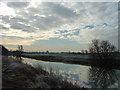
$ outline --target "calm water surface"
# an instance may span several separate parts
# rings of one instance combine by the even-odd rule
[[[23,60],[23,62],[30,64],[35,67],[41,66],[46,70],[50,71],[52,68],[52,71],[57,72],[59,71],[59,74],[63,76],[63,78],[67,78],[68,80],[74,82],[72,83],[78,82],[76,83],[80,85],[81,86],[82,86],[90,88],[90,87],[97,88],[120,88],[120,70],[107,69],[101,68],[97,68],[88,66],[80,65],[72,64],[68,64],[56,62],[51,62],[38,60],[27,58],[22,58]]]

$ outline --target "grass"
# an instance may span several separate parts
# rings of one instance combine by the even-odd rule
[[[2,77],[3,75],[2,80],[2,85],[3,89],[10,88],[34,88],[43,89],[50,88],[48,89],[54,88],[58,89],[63,88],[69,89],[70,88],[76,88],[80,89],[82,88],[75,83],[70,82],[66,79],[62,79],[62,78],[59,74],[59,72],[55,73],[53,73],[52,68],[50,72],[45,71],[41,66],[40,66],[36,68],[32,67],[32,66],[22,62],[22,61],[18,59],[19,60],[11,58],[4,56],[3,55],[2,60],[3,61],[2,64],[3,64],[2,67]],[[83,87],[82,89],[84,89]]]

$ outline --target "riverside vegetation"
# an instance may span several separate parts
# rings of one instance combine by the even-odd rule
[[[75,83],[73,84],[74,83],[67,81],[69,80],[63,80],[61,76],[59,75],[57,75],[51,71],[49,72],[46,71],[41,67],[34,68],[32,65],[29,65],[23,62],[21,61],[23,60],[18,59],[14,59],[10,57],[4,56],[2,56],[2,77],[3,75],[2,80],[2,85],[3,89],[10,88],[31,88],[48,89],[54,88],[58,89],[63,88],[69,89],[70,88],[74,88],[85,89],[83,86],[82,88]]]

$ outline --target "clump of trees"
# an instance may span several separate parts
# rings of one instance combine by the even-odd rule
[[[22,45],[18,45],[18,47],[16,51],[15,52],[15,56],[17,57],[21,57],[23,52],[23,50],[24,50]]]
[[[88,50],[81,50],[81,54],[82,54],[85,55],[83,54],[87,55],[88,54]]]
[[[109,42],[110,41],[104,40],[99,41],[101,40],[92,40],[92,43],[89,48],[89,51],[91,54],[92,59],[90,60],[93,60],[93,64],[99,64],[101,66],[108,66],[106,67],[113,65],[111,66],[115,66],[115,55],[116,47]]]
[[[95,53],[100,55],[101,54],[105,53],[103,54],[109,54],[116,51],[116,47],[109,42],[110,41],[105,40],[99,41],[101,40],[92,40],[92,43],[89,49],[90,52],[95,54]]]

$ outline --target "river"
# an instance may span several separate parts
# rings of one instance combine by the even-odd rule
[[[23,60],[23,62],[30,64],[34,67],[37,67],[42,66],[45,70],[50,71],[51,71],[51,68],[53,72],[57,72],[64,78],[62,79],[67,79],[72,82],[75,83],[76,83],[81,86],[83,86],[89,88],[120,88],[120,70],[108,69],[103,68],[99,68],[87,66],[82,65],[70,64],[62,63],[58,62],[54,62],[44,61],[38,60],[27,58],[22,58]]]

